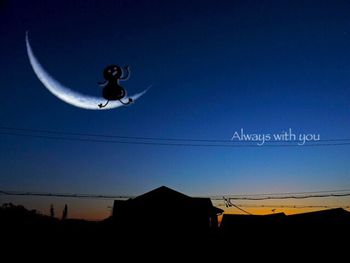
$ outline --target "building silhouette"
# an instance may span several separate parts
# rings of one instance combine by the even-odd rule
[[[255,215],[233,214],[224,214],[221,223],[220,228],[226,231],[238,231],[242,229],[251,229],[255,227],[262,228],[275,227],[285,222],[287,216],[283,213],[273,213],[275,214],[263,215]]]
[[[168,231],[177,230],[189,230],[193,231],[211,229],[218,227],[218,216],[224,211],[213,206],[210,198],[194,198],[181,193],[164,186],[158,188],[132,199],[124,201],[116,200],[114,202],[112,219],[117,226],[124,229],[133,229],[154,231],[155,230],[164,230]]]
[[[221,232],[229,235],[233,233],[241,235],[246,235],[247,233],[255,235],[266,234],[273,234],[279,237],[282,233],[285,235],[299,235],[303,236],[306,232],[309,235],[317,236],[321,233],[326,234],[329,236],[339,232],[350,232],[350,212],[347,211],[341,208],[336,208],[334,209],[328,209],[319,211],[288,215],[288,216],[283,213],[278,213],[267,215],[252,215],[224,214],[221,223],[220,228]]]

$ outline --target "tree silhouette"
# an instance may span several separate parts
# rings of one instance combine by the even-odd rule
[[[67,204],[65,204],[62,215],[62,220],[68,219],[67,218],[68,212],[68,208]]]
[[[53,219],[55,217],[55,213],[53,204],[51,204],[50,207],[50,215]]]

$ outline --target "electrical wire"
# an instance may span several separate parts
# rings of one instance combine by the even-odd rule
[[[93,137],[114,138],[125,139],[148,140],[171,141],[178,141],[201,142],[211,142],[234,143],[240,143],[240,141],[229,140],[219,139],[204,139],[182,138],[178,138],[156,137],[150,137],[130,136],[112,135],[108,134],[86,133],[71,132],[57,131],[41,129],[18,128],[5,126],[0,126],[0,129],[5,130],[28,132],[40,133],[44,133],[60,135],[83,136]],[[343,139],[323,139],[317,141],[319,142],[339,142],[350,141],[350,138],[345,138]],[[269,143],[281,143],[281,141],[269,141]],[[296,141],[282,141],[285,143],[292,143]]]
[[[280,147],[311,147],[334,146],[349,146],[350,142],[346,143],[316,143],[300,145],[296,144],[266,144],[262,145],[252,144],[203,144],[181,143],[168,143],[156,142],[134,141],[130,141],[110,140],[100,139],[84,138],[66,137],[52,136],[31,134],[19,133],[8,132],[4,132],[0,131],[0,134],[3,135],[15,136],[37,138],[53,140],[74,141],[83,142],[98,143],[121,144],[141,145],[156,146],[169,146],[192,147],[212,147],[235,148],[258,148],[271,147],[275,148]]]
[[[28,196],[49,197],[58,197],[77,198],[81,198],[102,199],[126,199],[133,198],[133,196],[121,195],[106,195],[96,194],[98,195],[90,194],[85,194],[65,193],[55,193],[35,192],[14,191],[8,191],[0,190],[0,195],[17,196]]]
[[[260,197],[262,198],[256,197],[233,197],[227,198],[230,200],[249,200],[253,201],[270,200],[274,200],[293,199],[300,199],[317,198],[336,197],[345,197],[350,196],[350,193],[346,193],[340,194],[326,194],[310,195],[294,196],[296,195],[288,196],[274,196]]]
[[[224,196],[230,198],[239,197],[243,197],[262,196],[271,196],[290,195],[304,195],[315,194],[326,193],[330,193],[349,192],[350,194],[350,189],[337,189],[333,190],[328,190],[312,191],[294,192],[274,193],[266,193],[246,194],[229,194]],[[222,196],[216,195],[217,196],[214,195],[209,197],[213,200],[222,200]]]

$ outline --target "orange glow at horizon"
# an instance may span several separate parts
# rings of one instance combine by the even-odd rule
[[[350,197],[331,197],[329,198],[321,198],[299,199],[277,200],[250,201],[238,202],[240,201],[233,202],[233,203],[251,214],[256,215],[264,215],[276,213],[284,213],[287,215],[295,214],[304,213],[328,209],[337,208],[341,207],[349,211],[350,211]],[[225,207],[222,202],[214,202],[213,204],[224,210],[224,214],[247,214],[235,207]]]
[[[60,218],[62,215],[62,211],[65,204],[68,204],[68,218],[92,220],[102,220],[108,218],[111,214],[113,207],[113,200],[109,199],[86,199],[60,198],[50,197],[46,198],[29,196],[30,197],[16,197],[0,196],[0,204],[7,203],[12,203],[16,205],[22,205],[28,209],[35,209],[44,214],[49,215],[50,204],[53,204],[55,209],[55,217]],[[286,215],[310,212],[315,211],[340,207],[342,207],[350,211],[350,197],[333,197],[329,198],[317,198],[297,200],[293,199],[283,200],[246,201],[232,201],[232,202],[248,212],[255,215],[263,215],[277,213],[285,213]],[[224,214],[246,214],[235,207],[225,207],[223,200],[212,200],[213,205],[224,210]]]

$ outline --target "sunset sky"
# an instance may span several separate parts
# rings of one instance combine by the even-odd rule
[[[3,127],[47,130],[51,131],[141,137],[230,140],[234,133],[243,128],[247,133],[272,134],[292,129],[296,133],[319,134],[322,140],[350,138],[350,1],[204,1],[145,1],[141,0],[119,1],[32,1],[0,1],[0,84],[0,132],[9,132]],[[163,185],[192,196],[312,191],[350,189],[350,145],[318,147],[266,147],[244,148],[141,145],[53,140],[0,134],[0,190],[129,195],[138,195]],[[108,64],[130,65],[132,76],[123,85],[131,95],[153,85],[151,89],[132,106],[106,111],[90,111],[73,107],[53,96],[37,79],[29,63],[25,46],[25,34],[27,30],[36,56],[49,73],[62,83],[81,93],[99,96],[102,90],[96,83],[103,80],[101,71]],[[32,198],[13,198],[0,196],[0,203],[12,201],[45,211],[51,202],[62,208],[65,202],[71,205],[76,217],[98,218],[107,214],[112,201]],[[350,205],[349,198],[309,200],[313,204]]]

